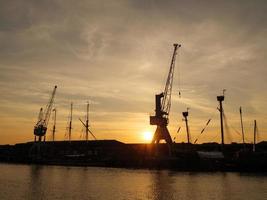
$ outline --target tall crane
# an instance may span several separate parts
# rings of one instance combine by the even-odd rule
[[[34,127],[34,133],[35,137],[38,137],[38,140],[39,142],[42,141],[42,137],[45,142],[45,137],[47,129],[47,127],[49,120],[52,109],[53,103],[54,103],[54,99],[57,87],[58,86],[55,86],[49,101],[47,105],[46,106],[45,111],[43,112],[44,114],[39,114],[40,118]],[[41,109],[40,112],[41,113]]]
[[[153,125],[157,125],[157,127],[153,137],[152,142],[158,144],[161,140],[165,140],[165,141],[168,145],[172,144],[172,140],[169,132],[167,128],[167,126],[169,122],[169,114],[171,106],[171,100],[172,88],[174,72],[175,64],[176,57],[178,48],[182,47],[181,46],[180,44],[174,44],[174,49],[173,53],[170,67],[165,87],[164,92],[163,92],[159,94],[155,95],[155,106],[156,106],[155,110],[155,114],[154,116],[150,116],[150,124]]]

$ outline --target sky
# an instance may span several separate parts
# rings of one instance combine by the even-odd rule
[[[204,1],[188,0],[165,1],[155,0],[86,0],[39,0],[0,0],[0,144],[12,144],[34,140],[33,129],[36,122],[40,107],[45,107],[51,95],[54,85],[58,86],[55,99],[55,106],[57,110],[57,125],[56,140],[64,140],[70,108],[70,101],[74,103],[73,130],[72,138],[77,140],[84,138],[82,125],[77,118],[85,118],[86,102],[90,102],[90,129],[98,139],[114,139],[128,143],[144,142],[144,132],[153,132],[156,127],[149,124],[149,116],[154,114],[154,95],[161,92],[164,88],[173,50],[173,43],[178,43],[182,45],[178,52],[174,77],[172,103],[169,119],[169,130],[172,137],[176,137],[176,142],[186,142],[185,126],[181,113],[189,107],[189,124],[192,141],[199,137],[199,143],[220,141],[219,113],[217,109],[218,103],[215,96],[222,94],[222,90],[226,88],[224,106],[227,121],[226,142],[241,142],[240,129],[239,107],[242,106],[246,142],[252,142],[253,132],[253,119],[258,121],[258,141],[267,140],[267,78],[267,4],[265,0],[234,0],[230,1],[208,0]],[[46,138],[51,140],[52,117],[51,117]],[[205,132],[198,136],[209,118],[211,121]],[[177,128],[181,126],[181,131],[177,134]],[[179,99],[179,89],[182,94]]]

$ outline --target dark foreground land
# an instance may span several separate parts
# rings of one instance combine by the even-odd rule
[[[31,142],[12,145],[0,145],[0,162],[36,164],[59,165],[86,166],[116,167],[133,168],[168,169],[187,171],[240,171],[267,172],[267,142],[261,142],[256,145],[256,151],[253,153],[251,144],[246,144],[244,149],[243,144],[226,144],[222,150],[221,145],[216,143],[196,144],[173,143],[170,155],[170,149],[167,144],[160,144],[156,145],[148,144],[126,144],[113,140],[98,140],[94,141],[63,141],[35,143]]]

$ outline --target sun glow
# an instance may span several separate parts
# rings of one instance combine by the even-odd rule
[[[147,142],[151,142],[151,141],[153,137],[153,133],[150,131],[145,131],[143,134],[143,139]]]

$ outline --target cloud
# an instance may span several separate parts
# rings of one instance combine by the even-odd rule
[[[261,121],[262,130],[266,130],[266,93],[266,56],[267,48],[265,36],[267,32],[266,21],[267,4],[263,1],[236,0],[227,2],[221,1],[160,1],[156,0],[138,1],[66,1],[57,0],[43,1],[15,1],[1,2],[0,11],[0,90],[1,94],[0,105],[0,118],[10,122],[16,118],[35,119],[41,106],[45,106],[54,85],[58,85],[55,104],[60,110],[62,129],[68,114],[70,101],[77,105],[77,116],[83,116],[83,104],[89,99],[93,102],[92,114],[95,118],[96,130],[103,132],[104,125],[108,124],[108,131],[112,131],[115,138],[120,139],[121,130],[119,120],[125,131],[129,130],[129,141],[139,141],[133,130],[137,132],[150,126],[146,118],[154,112],[154,95],[163,90],[173,49],[171,43],[178,42],[182,44],[177,61],[174,81],[172,110],[170,128],[174,133],[177,126],[176,117],[189,106],[192,113],[192,130],[198,131],[209,117],[217,105],[216,96],[221,94],[222,89],[226,89],[225,109],[229,112],[229,121],[238,127],[238,115],[235,110],[241,105],[245,108],[249,119],[256,118]],[[0,129],[0,135],[7,131],[14,139],[19,128],[17,124],[7,129]],[[137,116],[143,115],[142,120],[131,121]],[[29,128],[23,136],[29,138],[28,134],[33,131]],[[180,87],[182,91],[182,100],[177,95]],[[33,127],[28,120],[26,127]],[[123,140],[127,142],[127,137],[122,135]]]

